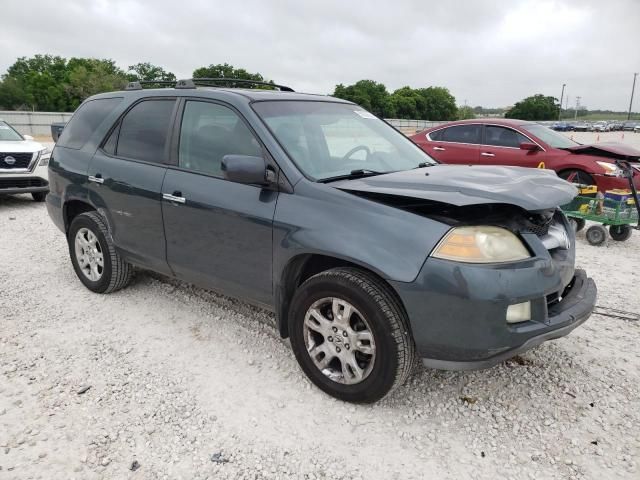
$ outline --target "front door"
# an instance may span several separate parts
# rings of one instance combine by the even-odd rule
[[[494,125],[486,125],[485,128],[483,144],[480,147],[480,163],[491,165],[504,165],[536,168],[544,159],[544,152],[537,150],[525,150],[520,148],[521,143],[534,143],[529,138],[513,129],[507,127]]]
[[[229,154],[264,156],[262,147],[239,114],[227,106],[213,102],[186,100],[182,115],[176,164],[168,170],[162,188],[164,197],[163,214],[167,246],[167,260],[172,269],[179,278],[265,305],[272,305],[272,227],[278,193],[256,186],[230,182],[223,178],[221,167],[222,158]]]

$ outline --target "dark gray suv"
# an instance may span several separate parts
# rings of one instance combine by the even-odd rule
[[[46,200],[50,216],[67,237],[73,266],[83,285],[97,293],[110,293],[127,285],[134,265],[241,298],[275,311],[280,334],[289,340],[304,373],[324,392],[351,402],[375,402],[407,378],[417,357],[428,367],[447,369],[487,368],[545,341],[565,335],[589,318],[596,300],[596,284],[574,266],[575,237],[558,206],[570,201],[577,191],[550,171],[511,167],[439,165],[394,128],[356,105],[330,97],[295,93],[286,87],[272,86],[273,90],[218,88],[219,80],[180,81],[168,88],[144,89],[136,82],[123,91],[92,96],[79,107],[54,148],[49,168],[50,192]]]

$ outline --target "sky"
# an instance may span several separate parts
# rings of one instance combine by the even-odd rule
[[[330,94],[338,83],[349,84],[363,78],[383,82],[390,91],[408,85],[412,87],[447,86],[460,105],[495,107],[508,106],[536,92],[560,98],[563,82],[572,107],[578,95],[588,109],[628,110],[634,72],[640,72],[640,0],[469,0],[465,1],[391,0],[384,1],[326,0],[223,0],[111,0],[2,0],[1,13],[0,74],[19,57],[46,53],[64,56],[111,58],[122,68],[145,60],[175,73],[178,78],[189,78],[196,67],[227,62],[304,92]],[[633,109],[640,110],[639,91]]]

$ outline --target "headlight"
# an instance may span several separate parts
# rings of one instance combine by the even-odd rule
[[[602,167],[605,171],[604,175],[611,176],[620,177],[624,176],[624,172],[616,165],[611,163],[598,161],[596,163]]]
[[[488,263],[509,262],[526,259],[532,256],[519,238],[507,229],[491,226],[469,226],[454,228],[448,232],[435,249],[432,256],[437,258],[461,262],[478,263]]]
[[[48,148],[44,148],[38,152],[38,160],[39,166],[48,166],[51,153],[51,152]]]

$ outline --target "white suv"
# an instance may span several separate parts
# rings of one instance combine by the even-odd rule
[[[13,127],[0,119],[0,195],[8,194],[31,193],[34,200],[40,202],[44,201],[49,188],[47,169],[50,156],[50,151],[39,143],[34,141],[32,136],[19,134]]]

